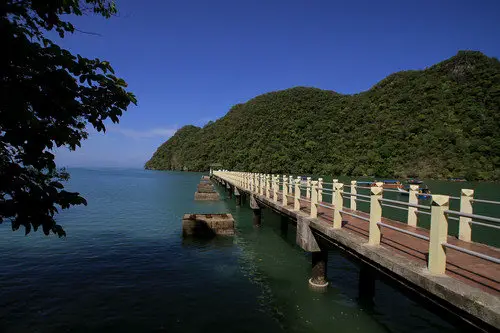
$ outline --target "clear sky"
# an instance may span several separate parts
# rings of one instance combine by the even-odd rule
[[[286,0],[177,0],[116,0],[120,14],[110,19],[88,16],[72,20],[80,30],[97,33],[101,36],[77,33],[61,41],[62,46],[88,57],[109,60],[119,76],[124,78],[138,98],[138,106],[131,107],[122,117],[119,125],[111,125],[105,135],[91,131],[91,137],[74,153],[61,148],[56,152],[57,163],[63,166],[108,166],[141,167],[161,143],[165,141],[179,128],[187,124],[203,125],[224,115],[232,105],[246,101],[262,93],[297,86],[312,86],[344,93],[356,93],[366,90],[391,73],[402,70],[423,69],[456,54],[458,50],[478,50],[492,57],[500,58],[500,0],[449,0],[394,0],[304,1]]]

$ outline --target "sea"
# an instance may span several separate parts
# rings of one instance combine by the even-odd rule
[[[88,201],[88,206],[78,206],[61,212],[56,219],[67,233],[67,237],[46,236],[40,231],[25,235],[23,229],[13,232],[8,221],[0,225],[0,332],[218,332],[337,332],[419,332],[471,332],[472,328],[385,277],[374,274],[375,292],[373,297],[364,295],[359,275],[368,268],[341,250],[333,248],[328,252],[328,289],[322,294],[307,287],[311,269],[311,256],[296,245],[294,224],[284,227],[281,217],[269,210],[264,210],[260,227],[254,226],[248,202],[240,207],[219,188],[223,200],[216,202],[194,202],[194,193],[203,173],[154,171],[116,168],[69,168],[71,178],[67,185],[68,190],[80,192]],[[236,235],[210,239],[182,238],[181,217],[187,213],[231,213],[236,221]],[[500,187],[497,183],[457,183],[430,181],[429,186],[434,193],[442,192],[457,196],[461,187],[473,187],[480,198],[499,199]],[[498,246],[497,239],[489,230],[474,232],[482,241]]]

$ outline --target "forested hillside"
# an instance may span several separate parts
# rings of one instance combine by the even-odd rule
[[[424,70],[404,71],[390,75],[367,91],[356,95],[342,95],[334,92],[314,88],[300,87],[260,95],[243,104],[234,105],[225,116],[203,127],[185,126],[158,148],[145,167],[151,169],[199,171],[208,169],[211,163],[220,163],[227,169],[271,173],[350,175],[373,175],[381,177],[417,177],[428,178],[465,177],[469,179],[500,180],[500,62],[475,51],[461,51],[455,56]]]

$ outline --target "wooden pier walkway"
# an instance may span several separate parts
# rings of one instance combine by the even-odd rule
[[[453,212],[448,209],[449,199],[445,196],[433,195],[433,205],[428,208],[418,204],[382,199],[381,190],[374,189],[370,196],[359,194],[354,190],[343,192],[343,184],[332,184],[332,202],[322,201],[322,194],[327,190],[314,181],[304,184],[298,179],[283,177],[283,182],[279,177],[244,173],[219,171],[212,175],[232,191],[236,188],[238,194],[247,195],[261,206],[266,206],[297,221],[297,243],[308,251],[323,251],[316,245],[316,239],[321,238],[332,243],[394,278],[406,286],[422,294],[476,326],[487,330],[500,328],[500,250],[494,247],[449,236],[447,232],[447,219],[454,214],[461,217],[467,216],[466,223],[475,223],[471,218],[495,222],[495,218],[475,215],[470,212]],[[416,226],[418,218],[415,218],[415,225],[410,225],[384,217],[381,210],[385,200],[387,205],[396,205],[414,209],[415,217],[426,208],[431,209],[431,230]],[[346,195],[370,203],[370,213],[350,209],[342,205]],[[341,203],[339,211],[335,209],[335,203]],[[462,230],[461,235],[467,239],[467,233]]]
[[[447,254],[446,275],[454,277],[470,285],[500,297],[500,267],[485,260],[451,249]],[[380,245],[393,251],[399,255],[412,259],[423,269],[427,268],[427,261],[429,249],[429,242],[388,228],[382,234]],[[343,219],[343,224],[342,228],[367,240],[369,236],[369,223],[353,216],[347,215]],[[452,236],[448,236],[448,243],[495,257],[500,257],[500,250],[482,244],[465,242],[459,240]],[[383,217],[382,222],[395,227],[429,237],[429,230],[418,227],[414,227]],[[325,228],[332,229],[333,218],[331,210],[320,206],[318,210],[318,222],[324,224]],[[310,202],[303,196],[301,202],[301,211],[310,214]],[[344,208],[346,211],[369,218],[369,214]],[[288,209],[293,210],[293,205],[287,205]],[[282,195],[277,195],[280,200]],[[330,203],[322,202],[326,205]]]

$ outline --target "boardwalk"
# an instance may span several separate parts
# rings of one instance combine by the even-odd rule
[[[473,257],[467,254],[450,249],[447,255],[447,259],[446,274],[456,278],[470,285],[481,289],[494,295],[500,296],[500,268],[486,260],[479,258]],[[410,235],[386,228],[382,231],[381,246],[391,250],[400,255],[413,260],[424,269],[427,267],[427,262],[429,246],[427,241],[413,237]],[[367,222],[358,218],[346,214],[343,218],[343,229],[351,233],[362,237],[367,241],[369,232]],[[481,244],[465,242],[458,240],[454,237],[448,235],[448,242],[452,244],[495,257],[500,257],[500,250]],[[382,218],[382,222],[398,228],[400,228],[429,237],[429,230],[418,227],[412,227],[398,221]],[[327,228],[333,230],[331,226],[333,221],[332,210],[320,206],[318,209],[318,222],[323,224]],[[310,209],[310,202],[304,197],[301,198],[301,210],[309,215]],[[353,211],[344,207],[344,210],[369,218],[369,214],[359,211]],[[287,208],[293,211],[293,204],[289,204]],[[277,197],[281,200],[282,197],[280,193]],[[329,205],[328,201],[322,204]]]
[[[291,193],[292,184],[279,182],[277,178],[272,182],[265,180],[257,183],[240,178],[236,175],[220,173],[213,173],[232,189],[237,188],[239,193],[245,193],[251,196],[261,205],[267,206],[298,221],[307,221],[307,225],[315,235],[325,239],[392,276],[412,288],[427,294],[443,306],[479,326],[491,329],[500,327],[500,268],[498,261],[500,251],[496,248],[473,242],[460,240],[452,236],[445,236],[439,243],[444,249],[444,274],[436,274],[429,269],[430,243],[431,236],[429,230],[386,218],[381,215],[377,223],[380,233],[379,243],[375,246],[369,245],[370,231],[370,214],[357,210],[351,210],[345,207],[341,208],[341,227],[334,229],[335,211],[333,203],[318,200],[318,189],[315,182],[313,186],[307,186],[308,196],[303,196],[303,185],[297,193],[299,181],[294,182]],[[286,196],[286,206],[283,199],[284,192]]]

